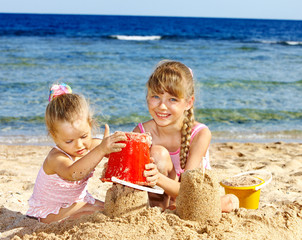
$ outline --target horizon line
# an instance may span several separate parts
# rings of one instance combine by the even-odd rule
[[[225,17],[205,16],[182,16],[162,15],[143,15],[137,14],[139,15],[129,14],[106,14],[86,13],[46,13],[26,12],[0,12],[0,14],[22,14],[27,15],[25,14],[38,15],[74,15],[93,16],[116,16],[135,17],[165,17],[170,18],[168,17],[175,18],[204,18],[223,19],[230,19],[257,20],[263,20],[282,21],[302,21],[302,19],[289,19],[279,18],[281,19],[275,18],[266,18],[246,17]]]

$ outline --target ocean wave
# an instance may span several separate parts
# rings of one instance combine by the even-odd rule
[[[53,146],[53,140],[48,136],[46,134],[42,135],[33,135],[27,134],[29,135],[12,135],[0,136],[0,144],[11,145],[29,145],[48,146]]]
[[[302,41],[285,41],[283,42],[280,43],[282,44],[294,46],[298,45],[302,45]]]
[[[146,36],[130,35],[111,35],[108,37],[115,39],[121,40],[136,41],[147,41],[160,40],[161,38],[161,36],[154,35],[152,36]]]
[[[282,41],[266,40],[258,40],[254,41],[257,43],[270,44],[289,45],[287,46],[297,46],[302,45],[302,41]]]
[[[170,35],[152,35],[148,36],[138,35],[110,35],[109,38],[117,39],[119,40],[138,41],[142,41],[165,40],[203,40],[226,41],[237,41],[245,43],[250,42],[255,43],[270,44],[274,44],[292,46],[302,46],[302,41],[289,41],[275,40],[277,41],[271,40],[254,40],[256,41],[250,40],[246,35],[245,37],[241,36],[223,36],[212,34],[207,35],[193,34],[184,35],[180,34],[174,34]],[[257,50],[257,48],[244,47],[239,50],[247,50],[245,51]]]
[[[213,32],[214,33],[184,33],[180,32],[162,33],[158,33],[155,31],[149,33],[152,35],[147,35],[147,32],[141,33],[137,33],[142,35],[129,34],[125,33],[122,30],[120,33],[113,35],[107,35],[107,33],[101,32],[95,31],[97,30],[91,31],[84,30],[82,31],[77,31],[77,29],[70,29],[67,31],[64,29],[59,28],[55,29],[48,28],[42,29],[27,28],[21,29],[4,29],[0,27],[0,36],[5,37],[3,36],[32,37],[55,37],[62,38],[95,38],[114,39],[128,41],[150,41],[163,40],[176,41],[199,40],[228,41],[234,42],[250,43],[267,44],[271,45],[298,46],[302,46],[302,41],[279,40],[253,39],[252,40],[252,36],[232,35],[230,36]],[[257,50],[257,48],[245,47],[238,50],[250,51]]]

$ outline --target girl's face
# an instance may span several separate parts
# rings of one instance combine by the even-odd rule
[[[184,117],[184,111],[190,109],[192,106],[194,101],[194,97],[191,97],[191,99],[187,100],[173,96],[166,92],[162,94],[148,94],[147,99],[148,108],[151,115],[155,121],[159,126],[165,126],[173,124],[177,124],[179,128],[182,126]]]
[[[82,157],[88,153],[91,148],[92,142],[91,131],[91,127],[86,118],[80,118],[72,123],[65,121],[56,123],[56,134],[54,140],[57,146],[70,155],[74,157]]]

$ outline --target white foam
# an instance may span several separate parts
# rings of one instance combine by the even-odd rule
[[[9,136],[0,136],[0,144],[9,145],[44,145],[49,146],[53,145],[53,142],[51,138],[47,136],[32,136],[16,135],[13,135]]]
[[[132,35],[134,36],[122,35],[113,35],[110,37],[120,40],[138,41],[147,41],[160,40],[161,38],[161,36],[138,36]]]
[[[291,45],[302,45],[302,42],[294,41],[286,41],[286,44]]]
[[[300,41],[275,41],[263,40],[258,41],[261,43],[268,44],[282,44],[294,46],[298,45],[302,45],[302,42]]]

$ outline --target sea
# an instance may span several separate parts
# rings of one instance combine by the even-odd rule
[[[75,93],[83,94],[89,101],[99,125],[96,135],[102,136],[105,122],[109,124],[111,133],[118,130],[131,132],[138,123],[151,119],[146,104],[146,82],[159,61],[166,59],[181,61],[193,70],[195,83],[195,118],[209,127],[212,132],[212,142],[238,141],[243,142],[270,142],[274,141],[301,142],[302,138],[302,21],[285,20],[175,17],[84,15],[28,14],[2,14],[0,16],[0,144],[25,144],[43,145],[51,143],[44,124],[44,115],[48,100],[49,89],[52,84],[64,82],[70,85]]]

